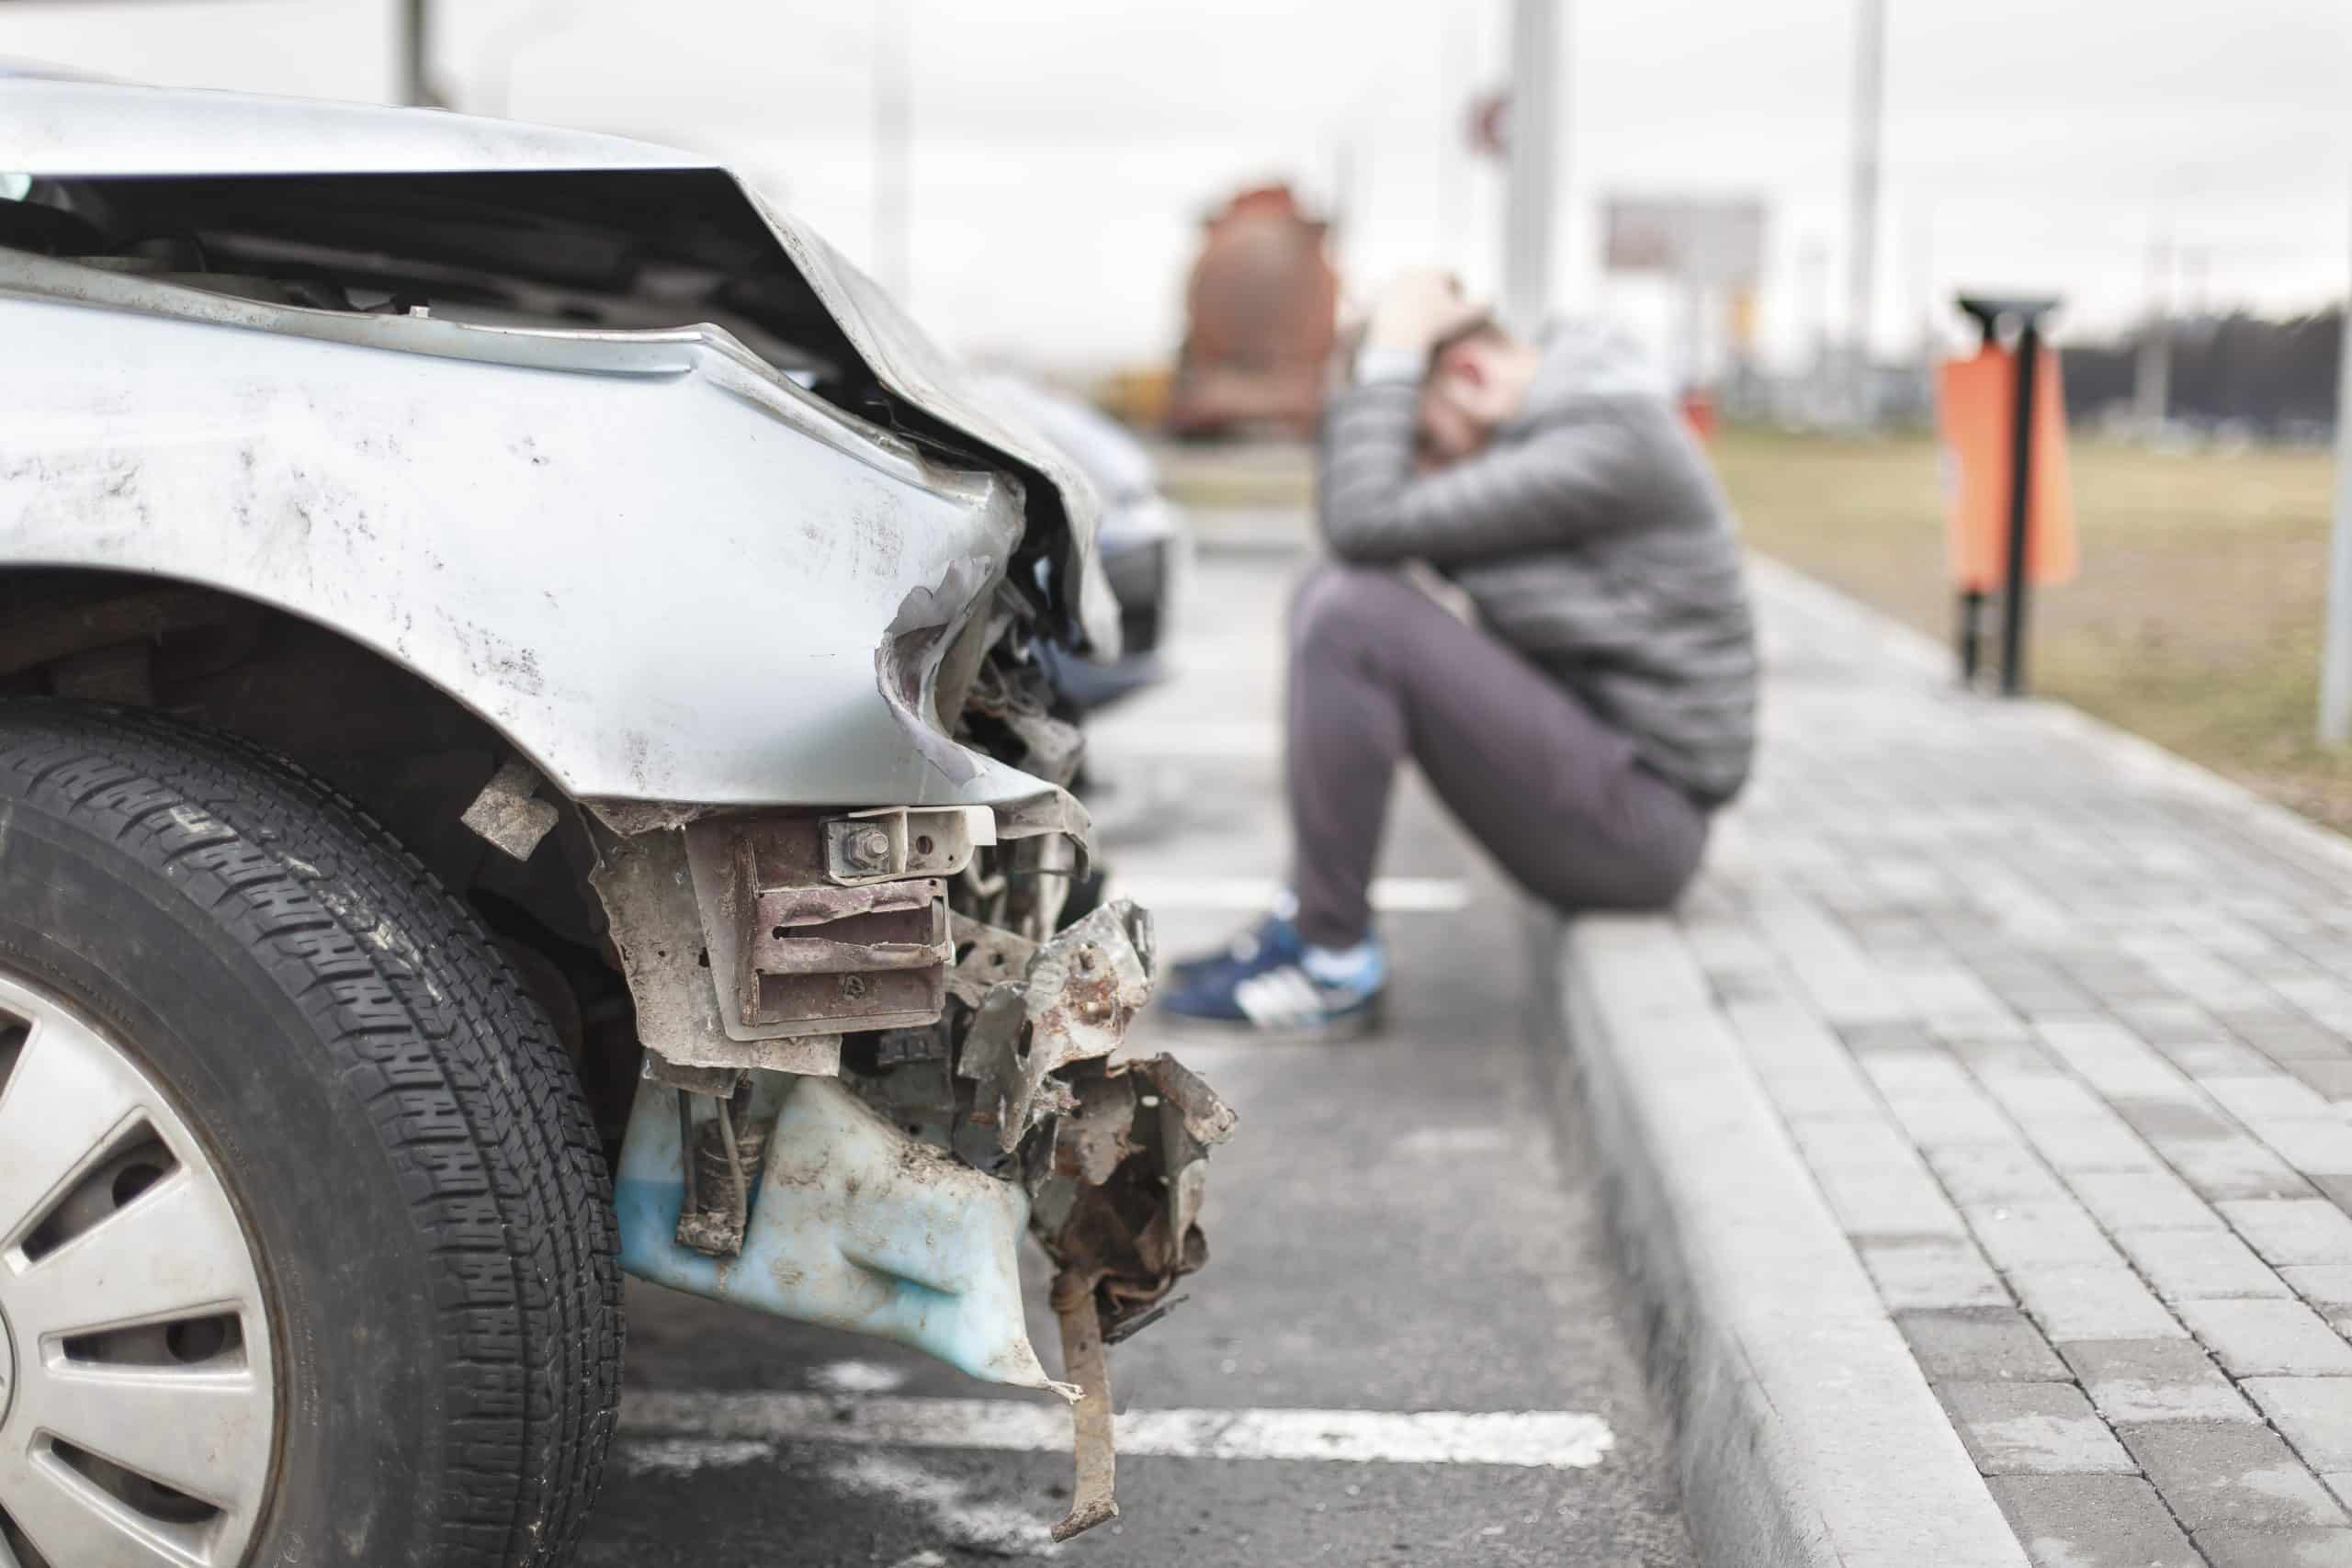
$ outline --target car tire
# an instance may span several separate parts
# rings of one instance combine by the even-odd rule
[[[235,740],[142,715],[26,700],[0,705],[0,1541],[27,1563],[192,1562],[220,1568],[312,1568],[326,1562],[422,1568],[541,1568],[569,1561],[597,1483],[615,1420],[622,1328],[610,1178],[574,1071],[544,1014],[465,906],[352,804],[288,763]],[[164,1389],[218,1428],[201,1454],[155,1437],[182,1420]],[[209,1291],[209,1316],[158,1324]],[[81,1155],[76,1124],[112,1129]]]

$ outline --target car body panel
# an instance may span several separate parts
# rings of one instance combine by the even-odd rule
[[[78,79],[9,76],[0,93],[0,164],[9,172],[43,176],[350,174],[715,167],[711,160],[684,151],[627,139],[543,125],[387,106]]]
[[[1020,405],[993,393],[986,379],[936,348],[887,293],[847,262],[814,231],[775,209],[752,190],[750,194],[793,260],[871,368],[895,391],[1044,478],[1069,514],[1071,548],[1067,568],[1079,592],[1079,623],[1067,629],[1086,654],[1103,660],[1116,659],[1121,646],[1115,601],[1102,574],[1097,537],[1103,502],[1087,470],[1039,428]]]
[[[680,150],[600,134],[438,111],[78,80],[0,77],[0,174],[60,178],[323,175],[488,174],[603,170],[718,170],[710,159]],[[1071,585],[1065,597],[1070,638],[1093,657],[1114,658],[1118,648],[1117,618],[1095,555],[1094,534],[1101,505],[1085,473],[1015,411],[1003,407],[960,361],[940,351],[889,297],[808,227],[735,180],[783,251],[876,376],[897,395],[1040,478],[1068,537],[1061,557]]]
[[[657,333],[531,332],[266,305],[0,251],[0,558],[11,564],[111,569],[215,587],[333,627],[413,670],[490,720],[575,798],[737,804],[985,804],[1037,795],[1043,784],[974,750],[961,780],[926,755],[878,684],[876,655],[909,595],[937,589],[959,560],[983,563],[973,582],[1000,581],[1023,528],[1017,487],[1002,478],[927,463],[911,448],[807,395],[713,329]]]
[[[1053,1298],[1085,1411],[1112,1406],[1102,1343],[1144,1324],[1206,1256],[1198,1221],[1205,1154],[1231,1132],[1232,1113],[1170,1059],[1113,1060],[1150,992],[1150,922],[1127,900],[1076,908],[1091,829],[1069,794],[1078,734],[1042,711],[1048,644],[1115,660],[1120,617],[1095,552],[1100,501],[1083,472],[820,238],[707,161],[639,142],[432,113],[0,74],[0,564],[38,600],[45,567],[197,585],[325,627],[424,680],[483,718],[585,813],[556,811],[527,767],[503,759],[488,787],[433,802],[568,897],[594,900],[631,1007],[601,1060],[611,1082],[636,1081],[616,1191],[626,1268],[673,1286],[921,1347],[982,1379],[1053,1389],[1027,1337],[1014,1247],[1024,1224],[1061,1271]],[[1078,1420],[1080,1483],[1057,1539],[1112,1517],[1109,1423]],[[535,908],[517,902],[501,937],[530,948]],[[517,899],[550,891],[518,875],[471,886]],[[533,851],[563,821],[582,863]],[[314,665],[329,704],[345,700],[344,662]],[[10,672],[53,682],[59,666],[31,658]],[[483,827],[506,808],[528,832]]]

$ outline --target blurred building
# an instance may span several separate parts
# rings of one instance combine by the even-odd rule
[[[1187,326],[1167,410],[1168,429],[1177,435],[1199,439],[1262,431],[1306,436],[1318,417],[1327,366],[1335,340],[1339,282],[1327,250],[1328,223],[1306,214],[1287,185],[1243,190],[1207,220],[1201,251],[1190,272],[1186,299]]]

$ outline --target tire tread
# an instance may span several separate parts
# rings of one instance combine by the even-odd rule
[[[607,1168],[577,1075],[545,1015],[470,910],[363,810],[314,775],[243,740],[148,714],[40,701],[0,705],[0,795],[37,800],[154,870],[235,937],[306,1018],[345,1086],[374,1126],[430,1263],[447,1402],[437,1568],[552,1568],[570,1560],[598,1484],[616,1419],[622,1334],[616,1224]]]

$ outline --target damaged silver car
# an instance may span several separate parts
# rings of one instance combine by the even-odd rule
[[[922,1348],[974,1375],[1069,1400],[1080,1465],[1065,1536],[1114,1514],[1105,1346],[1147,1323],[1201,1263],[1203,1161],[1232,1117],[1175,1061],[1117,1054],[1152,985],[1148,916],[1094,897],[1077,732],[1057,708],[1040,650],[1116,654],[1086,480],[986,396],[816,235],[692,155],[607,138],[443,115],[17,75],[0,77],[0,1564],[553,1565],[572,1554],[616,1418],[622,1269],[666,1285]],[[1025,1230],[1053,1260],[1064,1379],[1051,1378],[1024,1331],[1015,1251]]]

